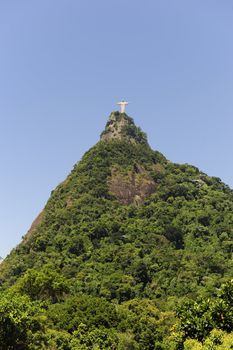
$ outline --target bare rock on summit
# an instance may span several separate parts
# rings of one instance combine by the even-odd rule
[[[116,140],[126,140],[131,142],[135,144],[137,143],[144,144],[148,144],[146,135],[140,128],[135,125],[133,119],[130,117],[125,113],[116,112],[112,112],[109,118],[104,131],[103,131],[101,135],[101,140],[103,141]]]

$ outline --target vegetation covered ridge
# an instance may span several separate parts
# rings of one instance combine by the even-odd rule
[[[175,349],[231,349],[233,328],[231,311],[233,296],[232,276],[233,198],[232,190],[217,178],[206,175],[193,166],[176,164],[168,161],[161,153],[150,148],[146,136],[127,115],[115,112],[111,115],[100,141],[86,153],[67,178],[52,193],[43,211],[21,243],[11,253],[0,266],[1,297],[0,302],[0,349],[68,349],[166,350]]]

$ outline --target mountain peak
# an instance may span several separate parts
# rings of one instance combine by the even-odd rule
[[[125,140],[134,143],[144,144],[148,145],[147,136],[140,128],[135,125],[134,120],[125,113],[121,113],[118,111],[113,111],[110,115],[104,130],[101,134],[100,138],[102,141],[117,140]]]

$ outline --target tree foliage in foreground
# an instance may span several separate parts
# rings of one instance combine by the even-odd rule
[[[195,301],[191,300],[182,304],[176,311],[180,321],[179,330],[182,336],[182,341],[188,338],[195,339],[200,342],[204,342],[205,346],[215,339],[220,339],[213,345],[221,345],[224,339],[228,337],[224,335],[233,332],[233,281],[229,281],[221,287],[216,298],[206,298]],[[186,344],[190,342],[191,343],[193,341],[187,341]],[[221,332],[214,331],[216,330],[221,330]]]

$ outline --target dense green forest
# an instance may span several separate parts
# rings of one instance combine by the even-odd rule
[[[233,191],[218,178],[208,176],[193,166],[176,164],[169,161],[160,153],[151,149],[144,134],[125,113],[113,112],[110,117],[100,141],[85,154],[80,162],[76,164],[67,179],[54,190],[44,209],[21,242],[0,265],[0,350],[16,349],[81,350],[95,349],[130,350],[210,350],[233,349],[233,251]]]

